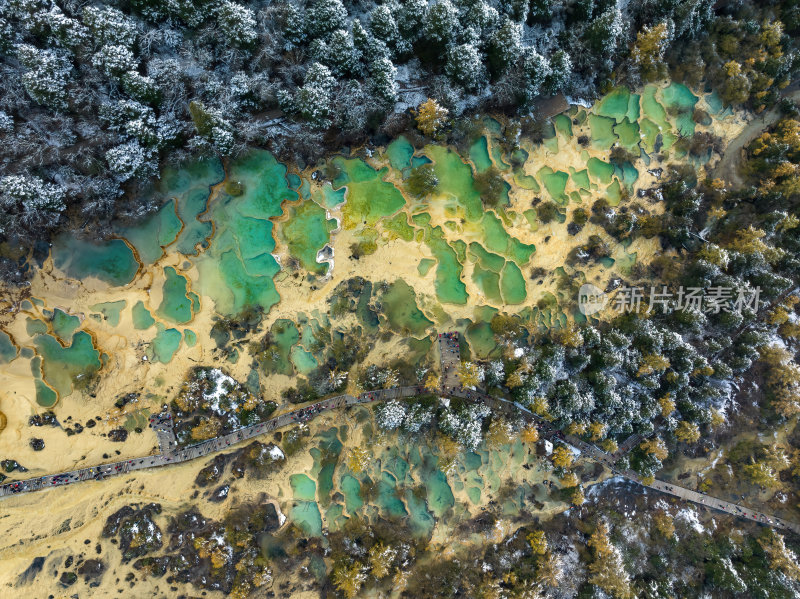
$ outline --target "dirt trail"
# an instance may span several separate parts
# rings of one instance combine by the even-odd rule
[[[778,105],[756,117],[748,123],[739,135],[729,142],[720,160],[714,169],[713,177],[722,179],[727,183],[735,187],[740,187],[745,183],[740,173],[740,168],[744,160],[744,151],[746,147],[767,129],[779,120],[783,114]],[[781,96],[796,101],[800,100],[800,83],[794,83],[782,92]]]

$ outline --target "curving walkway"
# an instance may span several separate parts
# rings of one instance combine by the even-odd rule
[[[242,442],[290,425],[311,420],[323,411],[389,400],[415,397],[429,394],[422,385],[370,391],[356,396],[345,394],[332,397],[219,437],[183,448],[177,447],[170,414],[160,414],[151,418],[151,427],[155,430],[161,450],[160,454],[28,479],[0,485],[0,497],[62,486],[89,480],[99,480],[136,471],[190,461],[227,449]],[[452,381],[458,357],[458,345],[446,334],[439,337],[443,374],[443,396],[482,401],[493,407],[518,411],[527,419],[535,422],[541,438],[556,440],[571,446],[587,458],[602,464],[618,475],[649,488],[778,529],[800,533],[800,525],[733,503],[721,500],[686,488],[656,480],[648,484],[635,472],[616,468],[616,463],[622,453],[609,454],[579,438],[564,434],[520,404],[504,398],[493,397],[481,391],[462,388]],[[629,445],[626,450],[631,449],[636,443],[629,438],[623,445]],[[451,366],[450,370],[445,370],[445,365]]]

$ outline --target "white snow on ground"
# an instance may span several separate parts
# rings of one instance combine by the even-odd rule
[[[286,516],[282,513],[278,504],[274,503],[279,521],[279,525],[282,526],[286,520]]]
[[[568,96],[566,96],[566,101],[571,105],[575,105],[580,106],[586,108],[590,108],[593,106],[593,102],[589,100],[581,98],[577,98]]]
[[[270,455],[273,460],[285,459],[285,455],[282,450],[278,447],[277,446],[273,446],[270,450]]]
[[[684,521],[688,525],[692,527],[697,533],[705,533],[706,531],[702,524],[700,523],[695,510],[690,508],[684,508],[677,513],[676,518]]]
[[[220,411],[219,401],[222,396],[230,390],[236,388],[236,381],[231,377],[218,369],[213,369],[208,372],[207,378],[215,384],[214,388],[209,392],[204,394],[204,398],[211,406],[216,413]]]

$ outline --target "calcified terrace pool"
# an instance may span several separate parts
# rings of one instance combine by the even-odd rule
[[[590,108],[575,106],[546,123],[542,144],[521,136],[512,148],[503,141],[503,124],[489,116],[477,123],[476,135],[464,155],[445,145],[414,146],[403,136],[374,152],[351,149],[303,171],[281,163],[267,151],[254,151],[223,166],[218,160],[204,160],[163,172],[154,195],[165,199],[160,208],[137,226],[118,225],[111,240],[96,242],[63,235],[56,239],[16,317],[0,329],[0,374],[13,378],[20,392],[48,408],[73,393],[83,377],[117,368],[130,358],[156,369],[220,336],[215,319],[256,317],[274,337],[276,371],[288,376],[309,374],[326,359],[314,336],[330,328],[330,293],[342,282],[357,276],[365,281],[357,293],[355,317],[365,335],[388,329],[425,352],[427,331],[446,325],[462,329],[479,357],[496,351],[487,322],[498,310],[520,315],[536,327],[562,326],[582,316],[573,310],[574,299],[557,282],[566,279],[604,284],[659,251],[655,238],[617,244],[590,221],[574,236],[566,230],[572,212],[604,198],[612,208],[634,200],[638,189],[655,184],[650,169],[690,160],[676,141],[701,130],[724,136],[732,118],[714,94],[695,94],[682,84],[648,85],[639,94],[617,87]],[[592,264],[568,266],[567,254],[594,234],[609,241],[612,254]],[[495,168],[504,180],[497,207],[485,207],[474,179]],[[429,163],[439,183],[431,193],[414,197],[405,187],[412,170]],[[636,158],[618,165],[609,161],[610,149],[617,143]],[[556,205],[555,218],[545,223],[537,214],[543,202]],[[246,347],[227,352],[225,361],[236,365]]]

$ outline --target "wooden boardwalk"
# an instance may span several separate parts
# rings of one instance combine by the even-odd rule
[[[151,419],[151,427],[155,430],[161,450],[160,454],[23,480],[0,485],[0,497],[63,486],[89,480],[99,480],[149,468],[161,467],[193,460],[221,451],[279,428],[310,420],[325,411],[353,406],[429,394],[421,385],[369,391],[356,396],[345,394],[332,397],[216,438],[183,448],[177,446],[169,415],[161,414]],[[733,503],[722,500],[682,487],[657,480],[647,485],[636,472],[616,468],[622,450],[612,455],[578,438],[564,434],[520,404],[504,398],[491,396],[481,391],[461,388],[455,370],[460,362],[458,346],[445,337],[439,336],[443,377],[441,395],[483,402],[500,409],[517,410],[526,418],[536,423],[542,438],[564,443],[579,451],[583,457],[600,463],[619,476],[661,492],[739,517],[751,520],[777,529],[800,534],[800,525]],[[627,451],[635,445],[634,434],[624,444]]]

